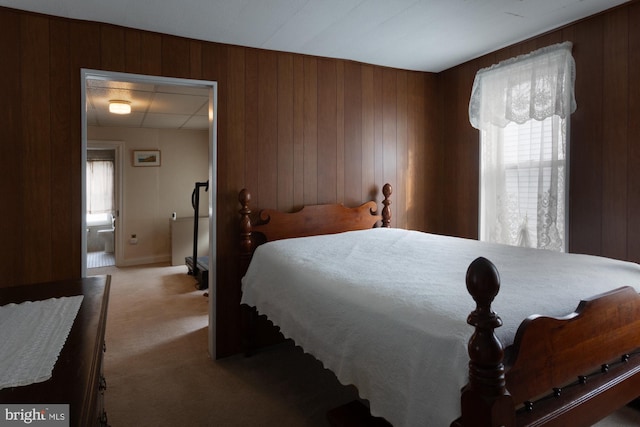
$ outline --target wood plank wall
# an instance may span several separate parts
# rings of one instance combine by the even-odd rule
[[[437,108],[436,76],[345,61],[217,44],[91,22],[70,20],[0,7],[0,127],[2,131],[0,154],[2,216],[0,222],[0,287],[77,277],[81,275],[81,122],[81,68],[218,81],[218,163],[217,167],[218,239],[218,350],[219,356],[238,350],[237,334],[239,291],[236,274],[238,191],[245,186],[252,191],[254,211],[264,206],[290,210],[306,204],[336,202],[352,205],[374,198],[381,201],[380,190],[385,181],[394,184],[393,225],[426,230],[431,228],[432,215],[427,215],[428,195],[434,195],[435,169],[425,166],[437,150],[438,125],[430,113]]]
[[[445,214],[439,217],[437,228],[442,233],[473,238],[478,237],[478,131],[470,127],[467,108],[474,76],[478,70],[508,58],[563,41],[572,41],[577,70],[576,89],[577,111],[571,116],[569,247],[571,252],[595,254],[640,262],[640,142],[640,56],[640,2],[634,1],[606,12],[575,23],[544,35],[503,49],[438,74],[439,87],[444,95],[443,110],[443,146],[444,158],[439,180],[447,190],[441,194]]]

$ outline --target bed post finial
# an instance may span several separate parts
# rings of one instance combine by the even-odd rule
[[[495,328],[500,327],[502,322],[499,316],[492,310],[491,305],[500,288],[500,281],[499,274],[494,264],[486,258],[480,257],[471,263],[467,271],[466,278],[467,289],[476,302],[476,309],[468,315],[467,323],[476,328],[468,343],[469,363],[469,383],[463,390],[461,401],[462,411],[462,425],[513,426],[515,422],[515,413],[513,403],[505,385],[505,371],[503,363],[504,352],[502,344],[495,334]]]
[[[387,182],[383,187],[382,191],[384,198],[382,202],[384,206],[382,212],[382,227],[386,227],[386,228],[390,227],[391,217],[391,211],[389,207],[391,203],[390,197],[392,193],[392,186]]]
[[[252,233],[250,216],[251,212],[249,205],[251,198],[249,191],[245,188],[240,191],[238,198],[242,208],[239,211],[241,217],[240,222],[240,256],[242,263],[241,267],[242,271],[241,272],[243,276],[248,267],[248,263],[251,257],[252,247],[253,246],[252,242],[251,233]]]

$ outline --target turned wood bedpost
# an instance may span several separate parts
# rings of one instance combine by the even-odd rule
[[[250,216],[251,212],[249,205],[251,198],[249,191],[245,188],[240,191],[238,199],[241,205],[241,209],[239,211],[241,217],[240,222],[240,256],[241,264],[240,277],[243,277],[247,270],[251,259],[253,246],[251,233],[252,233]]]
[[[474,326],[475,330],[468,343],[469,363],[469,383],[463,390],[461,399],[462,413],[462,426],[515,426],[515,412],[512,400],[505,386],[505,369],[503,363],[504,350],[502,344],[495,334],[494,329],[503,325],[500,317],[492,310],[491,305],[500,288],[500,279],[496,267],[488,259],[480,257],[471,263],[467,271],[466,280],[467,289],[476,302],[476,309],[468,316],[467,323]]]
[[[386,228],[390,227],[391,217],[391,211],[389,207],[391,203],[390,197],[392,193],[392,186],[387,182],[383,187],[382,193],[383,191],[384,198],[382,202],[384,206],[382,210],[382,227],[386,227]]]
[[[240,191],[238,198],[241,205],[240,214],[240,272],[238,282],[238,289],[241,289],[241,279],[247,272],[253,253],[252,229],[250,216],[251,212],[249,205],[251,198],[250,192],[245,188]],[[256,347],[257,333],[256,327],[258,315],[254,306],[243,311],[245,315],[243,319],[242,330],[242,345],[245,357],[250,357],[254,352]]]

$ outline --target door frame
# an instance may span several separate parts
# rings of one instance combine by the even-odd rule
[[[81,130],[82,136],[81,159],[81,251],[82,255],[81,266],[82,278],[87,276],[86,252],[87,248],[86,223],[86,178],[87,126],[86,84],[88,80],[92,79],[178,86],[207,88],[209,92],[209,188],[208,194],[209,210],[209,279],[209,317],[208,340],[209,356],[214,360],[216,353],[216,263],[216,243],[217,239],[216,224],[217,168],[217,82],[213,81],[198,80],[115,72],[90,69],[81,69]],[[122,250],[118,251],[122,254]]]

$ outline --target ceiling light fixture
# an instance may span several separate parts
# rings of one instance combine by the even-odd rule
[[[123,115],[131,113],[131,107],[130,102],[121,100],[110,100],[109,103],[109,112],[115,114],[119,114]]]

